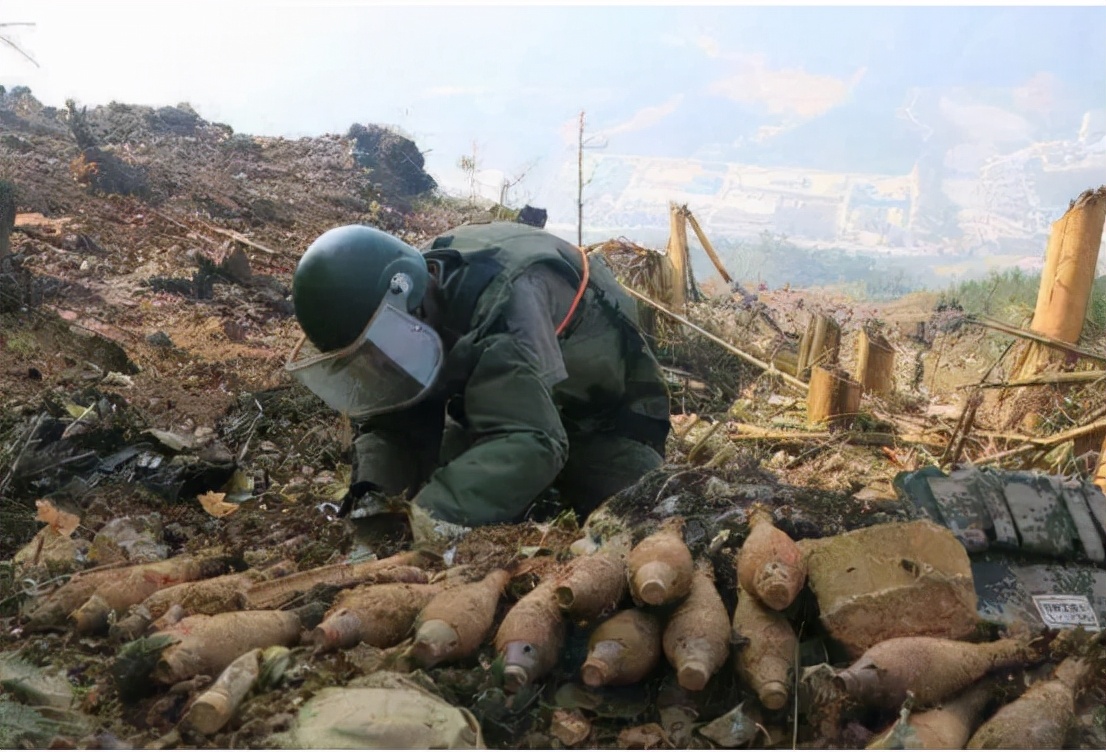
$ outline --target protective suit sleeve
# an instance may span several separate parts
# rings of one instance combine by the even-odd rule
[[[531,503],[555,478],[567,460],[568,440],[550,390],[539,371],[533,352],[508,333],[496,333],[487,338],[464,392],[465,414],[473,441],[472,446],[433,474],[414,502],[438,519],[469,526],[514,521],[520,518]]]
[[[375,416],[356,426],[356,437],[353,444],[351,483],[370,482],[389,496],[418,489],[436,465],[441,444],[445,415],[445,405],[439,400],[428,400],[401,411]]]

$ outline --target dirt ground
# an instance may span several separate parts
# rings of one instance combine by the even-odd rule
[[[18,212],[9,256],[0,262],[0,652],[40,671],[61,670],[75,701],[52,715],[24,718],[0,692],[0,724],[17,729],[11,743],[62,748],[276,748],[300,706],[323,686],[341,685],[379,668],[404,667],[401,651],[364,646],[327,654],[295,645],[276,684],[251,696],[230,724],[208,738],[182,737],[177,725],[199,686],[151,687],[140,645],[125,653],[106,635],[80,635],[68,628],[32,633],[23,619],[36,600],[53,591],[74,568],[127,563],[127,553],[102,554],[113,521],[146,519],[164,557],[221,549],[235,571],[288,564],[298,571],[346,561],[356,544],[336,505],[348,485],[350,425],[283,373],[283,364],[299,336],[288,289],[297,257],[320,232],[339,224],[362,222],[385,227],[416,243],[477,213],[475,209],[440,199],[390,195],[353,156],[343,135],[293,140],[251,138],[177,108],[106,107],[84,114],[99,153],[78,146],[64,114],[23,93],[0,95],[0,176],[18,186]],[[664,472],[611,503],[644,534],[674,512],[688,520],[692,550],[715,569],[721,591],[732,607],[732,550],[711,545],[722,529],[743,538],[749,499],[769,498],[794,538],[821,537],[875,522],[911,518],[890,487],[894,474],[939,460],[962,412],[966,390],[991,369],[1010,340],[935,309],[936,297],[921,295],[878,306],[816,291],[778,290],[761,293],[759,301],[781,330],[797,337],[813,310],[830,313],[842,324],[842,366],[854,367],[857,331],[877,319],[896,349],[896,390],[885,398],[866,399],[854,430],[807,439],[804,396],[691,336],[680,360],[670,359],[676,423]],[[443,698],[475,713],[492,748],[561,748],[568,745],[552,729],[566,712],[586,718],[590,734],[575,746],[684,748],[711,744],[690,728],[730,711],[742,691],[729,671],[694,698],[660,674],[641,684],[597,693],[572,680],[587,647],[587,629],[568,631],[563,660],[548,682],[508,696],[489,646],[458,666],[430,669],[424,676]],[[563,565],[584,521],[567,517],[474,531],[436,570],[458,565],[469,579],[501,566],[514,569],[511,599]],[[35,502],[42,499],[77,518],[71,553],[55,561],[26,545],[45,527]],[[1104,403],[1097,395],[1071,389],[1051,394],[1041,411],[1056,431],[1072,425]],[[799,746],[856,746],[893,716],[856,717],[836,739],[804,720]],[[759,717],[752,746],[791,746],[791,707]],[[376,529],[371,553],[383,558],[409,548],[409,533],[397,519]],[[312,627],[336,594],[324,586],[288,604]],[[965,457],[983,457],[1011,447],[1012,441],[979,433],[965,442]],[[777,438],[751,441],[728,429],[704,436],[709,426],[733,421],[774,430]],[[231,514],[215,516],[199,500],[212,492],[237,505]],[[103,187],[113,168],[129,180],[127,195]],[[1074,467],[1081,452],[1075,446],[1048,461]],[[857,442],[857,432],[892,438]]]

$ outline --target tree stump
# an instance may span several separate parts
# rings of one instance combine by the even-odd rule
[[[798,368],[798,360],[799,354],[795,347],[789,343],[781,343],[779,347],[771,355],[771,363],[779,370],[800,379],[804,379],[809,377],[803,375]]]
[[[678,314],[687,314],[687,292],[689,288],[688,273],[689,275],[688,244],[686,226],[686,220],[673,203],[670,207],[670,234],[665,256],[669,273],[669,296],[664,302]]]
[[[840,326],[832,317],[822,314],[813,314],[800,343],[796,375],[800,378],[806,378],[812,366],[832,366],[838,363],[840,340]]]
[[[850,378],[847,372],[838,367],[813,366],[811,373],[807,402],[809,423],[825,423],[835,426],[846,426],[852,422],[859,410],[861,391],[861,383]]]
[[[864,391],[880,395],[890,394],[894,388],[894,348],[883,335],[862,329],[858,338],[858,354],[856,372],[856,379],[862,384]]]
[[[1074,344],[1079,340],[1090,300],[1106,216],[1106,185],[1096,191],[1086,190],[1051,227],[1036,305],[1030,329],[1051,338]],[[1021,424],[1026,431],[1039,414],[1047,413],[1064,394],[1063,386],[1052,386],[1001,390],[996,399],[1000,425],[1009,428]],[[1070,370],[1076,359],[1047,345],[1033,341],[1022,344],[1016,352],[1010,372],[1011,381],[1029,379],[1048,370]]]
[[[1069,343],[1077,343],[1081,335],[1093,285],[1106,216],[1106,185],[1095,191],[1086,191],[1077,198],[1062,217],[1052,224],[1036,306],[1030,329],[1043,335]],[[1031,341],[1023,350],[1014,369],[1014,379],[1022,379],[1037,375],[1061,356],[1046,345]]]

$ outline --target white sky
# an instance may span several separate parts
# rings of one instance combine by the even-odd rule
[[[480,7],[457,3],[389,5],[370,2],[146,1],[0,0],[0,23],[31,22],[35,26],[0,26],[0,30],[38,60],[38,69],[7,47],[0,46],[0,85],[27,85],[44,105],[62,106],[67,97],[91,106],[112,101],[156,105],[190,102],[205,119],[229,123],[237,132],[294,137],[344,131],[354,122],[399,125],[427,152],[428,167],[445,187],[457,189],[464,185],[456,160],[476,147],[489,184],[538,163],[534,175],[550,170],[573,153],[575,115],[585,108],[593,131],[611,139],[659,122],[681,106],[685,91],[699,89],[740,101],[755,101],[786,119],[817,117],[847,97],[852,86],[864,79],[880,27],[861,20],[864,9],[833,11],[834,25],[807,9],[776,12],[755,8],[690,8],[635,5],[534,7],[512,3]]]

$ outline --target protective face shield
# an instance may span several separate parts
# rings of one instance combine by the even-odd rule
[[[407,313],[407,298],[412,288],[412,279],[402,272],[392,278],[388,292],[361,334],[349,346],[330,352],[318,353],[304,335],[293,351],[284,368],[332,408],[358,420],[407,407],[423,399],[433,386],[444,358],[441,340],[432,327]]]

